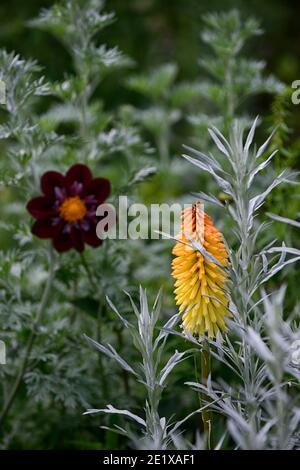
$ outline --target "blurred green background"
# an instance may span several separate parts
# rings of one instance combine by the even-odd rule
[[[236,7],[244,18],[255,16],[260,22],[265,34],[251,44],[251,52],[257,60],[264,60],[267,64],[267,72],[271,72],[287,84],[300,77],[300,31],[299,27],[300,5],[298,1],[272,0],[262,2],[258,0],[243,1],[239,0],[212,0],[208,1],[198,0],[107,0],[105,9],[115,11],[117,20],[111,27],[103,31],[103,39],[110,45],[118,44],[123,51],[135,60],[137,69],[146,70],[164,62],[176,62],[179,66],[179,79],[191,79],[199,77],[198,59],[205,53],[206,46],[199,40],[202,26],[201,16],[209,12],[228,11]],[[61,79],[63,74],[71,67],[71,62],[65,50],[52,36],[44,32],[26,27],[26,22],[37,16],[41,9],[50,7],[55,2],[44,0],[2,0],[0,7],[0,43],[2,47],[19,52],[25,58],[33,57],[46,68],[49,79]],[[115,92],[115,84],[110,77],[104,85],[106,100],[117,105],[128,100],[126,89],[118,89],[118,93]],[[139,98],[131,96],[131,101]]]

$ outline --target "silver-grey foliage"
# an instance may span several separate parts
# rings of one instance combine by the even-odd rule
[[[194,390],[203,391],[213,403],[210,407],[228,418],[228,430],[237,447],[243,449],[287,449],[299,447],[299,436],[300,406],[298,390],[300,377],[297,350],[300,331],[294,327],[292,316],[283,315],[285,286],[272,293],[267,293],[264,289],[268,280],[278,273],[286,266],[300,260],[300,250],[284,246],[274,246],[277,240],[270,240],[265,246],[260,242],[270,225],[259,222],[258,213],[268,195],[278,184],[295,180],[296,175],[287,169],[270,181],[266,177],[264,183],[257,177],[271,162],[274,152],[268,155],[267,149],[271,136],[257,150],[253,144],[254,135],[258,119],[255,119],[245,140],[243,136],[243,126],[236,120],[228,141],[216,128],[208,130],[216,146],[216,156],[208,156],[189,148],[189,155],[183,155],[187,160],[201,169],[211,174],[223,192],[230,196],[230,202],[226,202],[224,208],[233,224],[237,247],[236,252],[228,246],[230,262],[228,269],[230,284],[229,288],[231,299],[229,307],[235,318],[229,322],[224,342],[208,340],[211,344],[211,353],[235,374],[237,382],[232,385],[223,381],[210,379],[206,386],[194,382],[189,384]],[[205,199],[214,204],[214,198],[210,196]],[[291,362],[291,355],[294,351],[294,362]]]
[[[176,314],[168,320],[164,328],[158,331],[158,323],[160,310],[161,296],[159,292],[154,307],[149,311],[146,291],[140,288],[140,304],[139,309],[129,294],[128,294],[136,320],[136,324],[131,323],[121,316],[116,307],[107,299],[110,306],[124,326],[129,332],[132,338],[133,344],[137,350],[141,359],[140,363],[134,367],[130,365],[122,358],[118,354],[111,345],[100,344],[90,338],[87,338],[99,351],[117,362],[124,370],[130,374],[144,386],[146,394],[144,410],[141,410],[141,414],[137,415],[126,409],[118,409],[110,404],[105,408],[99,409],[90,409],[84,414],[104,413],[109,414],[122,415],[139,425],[140,435],[131,426],[121,427],[116,425],[111,429],[128,437],[134,447],[142,449],[164,449],[176,447],[181,441],[179,434],[179,428],[194,414],[201,411],[197,410],[178,422],[174,422],[159,414],[159,406],[163,390],[166,386],[168,377],[174,367],[186,358],[190,351],[180,352],[176,351],[163,366],[161,362],[169,332],[178,322],[180,315]]]

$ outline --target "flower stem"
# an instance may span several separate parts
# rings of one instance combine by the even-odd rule
[[[26,373],[30,355],[36,338],[37,333],[37,329],[41,321],[43,315],[46,309],[51,291],[52,286],[54,277],[54,264],[55,260],[52,245],[50,245],[49,256],[49,274],[42,297],[36,317],[33,323],[30,335],[25,349],[25,353],[17,376],[12,387],[0,416],[0,426],[2,425],[10,410],[13,404],[20,386]]]
[[[169,152],[170,154],[169,147],[169,133],[170,132],[166,131],[164,132],[160,132],[160,133],[157,139],[157,145],[161,162],[162,165],[164,169],[168,169],[170,157]]]
[[[89,265],[86,259],[84,252],[80,253],[80,256],[82,264],[87,274],[90,284],[94,291],[94,293],[95,295],[98,289],[95,281]]]
[[[109,395],[109,390],[106,375],[106,373],[103,361],[102,354],[98,354],[99,365],[100,377],[102,384],[102,393],[104,400],[108,399]],[[100,299],[99,301],[99,305],[97,315],[97,330],[96,339],[98,343],[102,343],[102,325],[103,319],[105,312],[105,303],[103,303]]]
[[[205,386],[207,385],[207,380],[211,372],[211,356],[209,350],[202,349],[200,352],[201,383]],[[210,450],[213,448],[212,429],[212,415],[211,411],[206,408],[206,409],[202,411],[201,415],[203,424],[204,432],[208,449]],[[205,393],[201,393],[201,403],[203,407],[209,401],[209,397]]]

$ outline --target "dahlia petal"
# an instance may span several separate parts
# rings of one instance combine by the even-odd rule
[[[44,173],[42,177],[41,178],[41,189],[44,194],[48,197],[55,198],[56,196],[54,192],[58,190],[55,188],[63,189],[65,186],[65,178],[61,173],[54,171],[49,171],[45,173]]]
[[[72,247],[73,249],[73,243],[71,237],[71,235],[67,233],[63,233],[62,231],[56,235],[53,239],[53,245],[55,249],[59,252],[64,252],[69,251]]]
[[[83,194],[87,197],[86,198],[88,202],[88,197],[91,195],[95,197],[97,203],[99,204],[105,200],[109,196],[111,189],[110,181],[105,178],[94,178],[88,185],[85,190]]]
[[[60,204],[67,196],[66,189],[61,187],[56,186],[54,189],[54,193],[57,200]]]
[[[82,235],[84,242],[93,247],[97,247],[101,245],[103,241],[97,237],[96,230],[96,226],[92,226],[89,231],[86,231],[82,233]]]
[[[58,225],[54,225],[51,218],[48,219],[44,218],[39,218],[34,224],[32,227],[32,233],[38,237],[44,239],[51,238],[55,237],[58,232],[60,231],[60,227]]]
[[[39,196],[41,197],[36,197],[30,200],[27,205],[26,207],[28,211],[33,217],[38,218],[50,217],[55,215],[56,211],[54,207],[53,206],[53,201],[50,199],[44,196]]]
[[[86,216],[89,220],[91,222],[96,225],[99,220],[96,215],[96,208],[94,208],[89,210]]]
[[[63,229],[63,234],[70,234],[71,232],[71,224],[67,223],[66,223]]]
[[[77,250],[78,252],[82,252],[84,249],[84,244],[81,231],[74,227],[73,226],[71,230],[70,237],[72,242],[73,248]]]
[[[70,192],[72,196],[76,196],[81,195],[83,188],[83,183],[76,181],[74,181],[71,186],[70,188]]]
[[[92,176],[91,172],[87,166],[82,164],[75,164],[70,168],[66,174],[65,179],[66,177],[66,183],[68,187],[69,191],[75,190],[75,191],[79,189],[78,184],[80,184],[83,186],[80,186],[80,190],[85,190],[86,186],[92,181]],[[73,183],[77,183],[77,185],[75,184]]]
[[[86,232],[90,230],[91,225],[89,221],[87,219],[83,219],[80,223],[80,228],[84,231]]]

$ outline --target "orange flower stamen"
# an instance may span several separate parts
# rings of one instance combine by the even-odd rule
[[[73,196],[75,197],[69,197],[65,199],[59,209],[60,214],[64,220],[65,220],[70,223],[73,223],[82,220],[85,216],[87,212],[87,209],[85,204],[83,200],[78,196]]]

